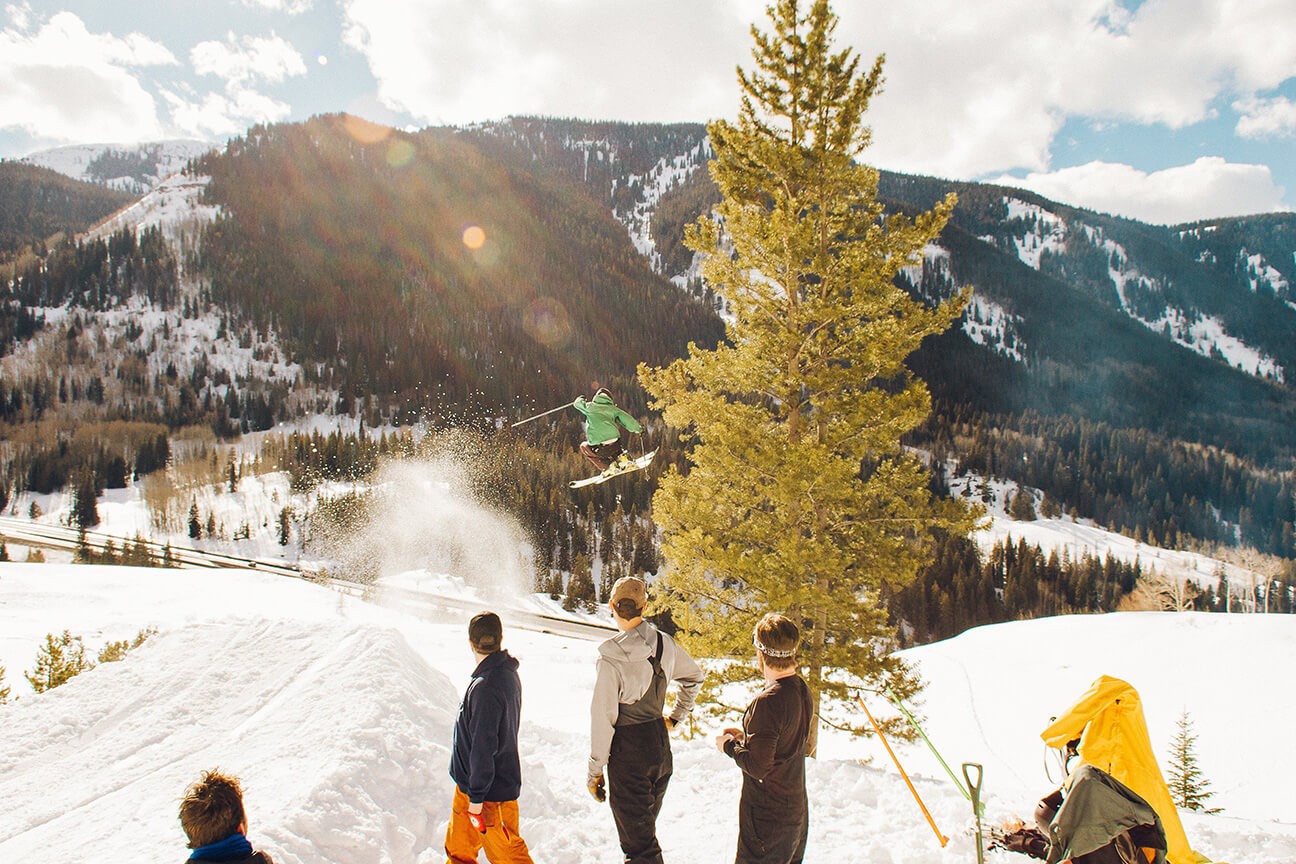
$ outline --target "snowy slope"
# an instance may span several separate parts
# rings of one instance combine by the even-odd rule
[[[178,860],[184,842],[174,815],[179,794],[200,770],[218,765],[244,777],[253,841],[282,862],[439,862],[451,787],[446,773],[449,725],[471,668],[463,620],[433,624],[307,583],[252,573],[0,564],[0,655],[19,700],[0,709],[0,861],[119,860]],[[1296,810],[1283,789],[1296,764],[1288,749],[1265,745],[1296,707],[1288,689],[1264,684],[1292,680],[1296,622],[1287,617],[1148,614],[1062,618],[980,628],[955,639],[907,652],[929,682],[925,697],[926,730],[956,768],[963,759],[984,763],[988,823],[1028,812],[1046,788],[1038,731],[1102,672],[1125,677],[1141,689],[1154,741],[1164,746],[1180,708],[1188,707],[1200,737],[1198,754],[1226,814],[1185,819],[1190,838],[1206,855],[1234,863],[1296,861]],[[524,689],[522,829],[539,861],[578,864],[619,859],[610,814],[583,789],[594,644],[517,629],[506,614],[506,646],[520,658]],[[973,861],[971,809],[922,749],[897,748],[949,845],[942,850],[878,745],[826,734],[820,758],[808,764],[813,832],[807,862],[944,864]],[[733,857],[739,772],[708,743],[723,721],[703,718],[699,738],[675,741],[675,774],[660,820],[667,860],[724,861]],[[91,648],[148,625],[162,630],[122,662],[99,667],[48,694],[33,696],[15,670],[27,667],[41,635],[67,626],[86,635]],[[1025,862],[1007,853],[989,853],[987,861]]]
[[[1039,546],[1046,554],[1053,550],[1077,560],[1086,555],[1101,559],[1110,555],[1116,560],[1129,564],[1138,563],[1145,571],[1156,571],[1178,581],[1190,581],[1200,586],[1216,585],[1220,571],[1226,576],[1234,593],[1252,598],[1256,587],[1263,589],[1267,578],[1261,573],[1236,563],[1222,561],[1197,552],[1161,548],[1103,528],[1088,519],[1075,519],[1068,516],[1019,521],[1007,516],[1007,503],[1019,488],[1016,483],[986,479],[972,473],[950,478],[951,493],[978,502],[982,500],[981,490],[987,488],[990,499],[986,504],[989,524],[973,534],[973,538],[983,550],[989,550],[996,542],[1025,540],[1030,546]],[[1026,489],[1038,505],[1044,496],[1038,489]]]
[[[202,203],[202,195],[210,179],[204,176],[192,177],[177,173],[162,180],[138,201],[118,212],[86,234],[83,240],[106,238],[116,231],[127,228],[138,234],[148,228],[158,227],[171,244],[177,246],[182,238],[194,243],[203,228],[219,215],[219,207]]]
[[[175,139],[159,142],[136,144],[91,144],[69,145],[36,152],[24,157],[19,161],[53,170],[77,180],[102,184],[127,192],[142,194],[155,186],[162,180],[180,171],[189,160],[212,149],[213,143],[192,139]],[[128,163],[137,170],[120,176],[112,176],[104,171],[110,167],[102,157],[109,153],[118,155],[120,163]]]
[[[1129,317],[1151,330],[1203,356],[1217,356],[1233,367],[1253,376],[1283,381],[1285,372],[1279,361],[1229,332],[1218,317],[1194,309],[1186,310],[1174,306],[1163,296],[1165,287],[1161,279],[1148,276],[1138,269],[1123,246],[1106,236],[1102,228],[1075,219],[1071,221],[1037,204],[1006,196],[1002,199],[1007,211],[1007,220],[1020,235],[1011,238],[1012,249],[1006,249],[1032,270],[1041,270],[1044,253],[1056,256],[1067,254],[1068,238],[1073,234],[1103,252],[1108,261],[1108,275],[1115,289],[1120,309]],[[1263,256],[1248,256],[1248,272],[1255,274],[1251,281],[1252,293],[1261,280],[1279,290],[1280,273],[1263,261]],[[1155,316],[1131,296],[1131,287],[1157,298]],[[992,245],[998,245],[993,237],[982,237]],[[1280,289],[1288,287],[1283,280]]]

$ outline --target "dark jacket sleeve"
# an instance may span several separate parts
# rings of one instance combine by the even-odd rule
[[[731,740],[725,744],[725,752],[732,757],[744,773],[758,781],[763,780],[773,767],[782,720],[773,710],[769,700],[759,697],[752,703],[749,720],[744,724],[745,739],[741,743]]]
[[[500,695],[490,687],[477,686],[474,690],[469,726],[469,783],[466,792],[471,803],[483,803],[495,780],[495,758],[500,742],[500,729],[504,718],[505,704]]]

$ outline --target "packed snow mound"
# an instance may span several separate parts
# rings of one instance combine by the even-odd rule
[[[453,783],[447,775],[452,718],[475,663],[465,638],[469,612],[456,605],[432,616],[418,603],[373,603],[309,582],[254,572],[0,563],[0,653],[17,701],[0,707],[0,862],[179,861],[185,844],[175,812],[184,789],[203,770],[217,766],[244,779],[252,841],[282,864],[439,864]],[[1296,620],[1291,616],[1126,613],[1054,618],[977,628],[951,640],[904,652],[929,683],[922,696],[923,726],[956,773],[964,760],[984,764],[985,826],[1030,815],[1036,799],[1049,789],[1039,732],[1103,673],[1121,677],[1138,687],[1162,768],[1178,711],[1187,707],[1199,736],[1197,755],[1223,815],[1181,814],[1193,848],[1229,864],[1296,862],[1296,822],[1285,784],[1296,767],[1282,732],[1296,708],[1287,683],[1296,671]],[[976,859],[971,808],[922,744],[892,743],[948,844],[942,848],[881,745],[824,728],[818,758],[806,763],[812,828],[806,864],[965,864]],[[584,790],[596,645],[511,624],[506,617],[505,646],[519,661],[523,686],[521,831],[538,862],[597,864],[621,859],[611,815]],[[732,861],[741,773],[713,744],[713,736],[734,719],[698,716],[672,736],[675,770],[657,827],[667,861]],[[144,625],[164,628],[120,662],[100,666],[45,694],[32,694],[22,677],[43,634],[69,628],[94,652],[108,639],[130,638]],[[1021,855],[987,852],[986,864],[1026,864]],[[424,589],[449,584],[451,576],[427,574]],[[875,715],[888,711],[883,697],[868,697]]]
[[[176,815],[183,789],[205,769],[219,767],[243,780],[251,839],[279,862],[414,862],[430,848],[440,852],[449,803],[445,773],[458,694],[446,676],[430,668],[397,631],[366,625],[257,619],[196,624],[154,636],[120,662],[104,664],[43,695],[0,707],[0,812],[5,813],[0,839],[0,859],[43,861],[100,860],[178,860],[186,843]]]

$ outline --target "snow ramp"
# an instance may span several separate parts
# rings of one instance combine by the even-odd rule
[[[397,631],[366,625],[257,620],[196,624],[156,635],[120,662],[104,664],[51,691],[0,708],[0,861],[180,860],[187,852],[176,812],[184,790],[203,770],[218,767],[242,778],[251,840],[281,862],[416,862],[440,855],[449,807],[448,750],[460,694],[445,675],[429,667]]]

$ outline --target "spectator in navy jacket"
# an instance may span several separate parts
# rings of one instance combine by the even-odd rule
[[[263,851],[255,851],[246,836],[248,822],[243,802],[241,785],[237,777],[214,770],[208,770],[187,789],[178,811],[181,825],[189,841],[188,848],[192,850],[189,861],[228,864],[275,864],[270,856]]]
[[[464,696],[454,730],[450,774],[456,785],[445,845],[450,863],[467,864],[477,861],[478,853],[483,847],[491,864],[532,864],[527,845],[519,833],[518,799],[521,788],[521,773],[517,739],[520,719],[521,691],[517,660],[502,649],[502,624],[496,613],[484,612],[472,617],[469,627],[469,643],[478,663]]]

